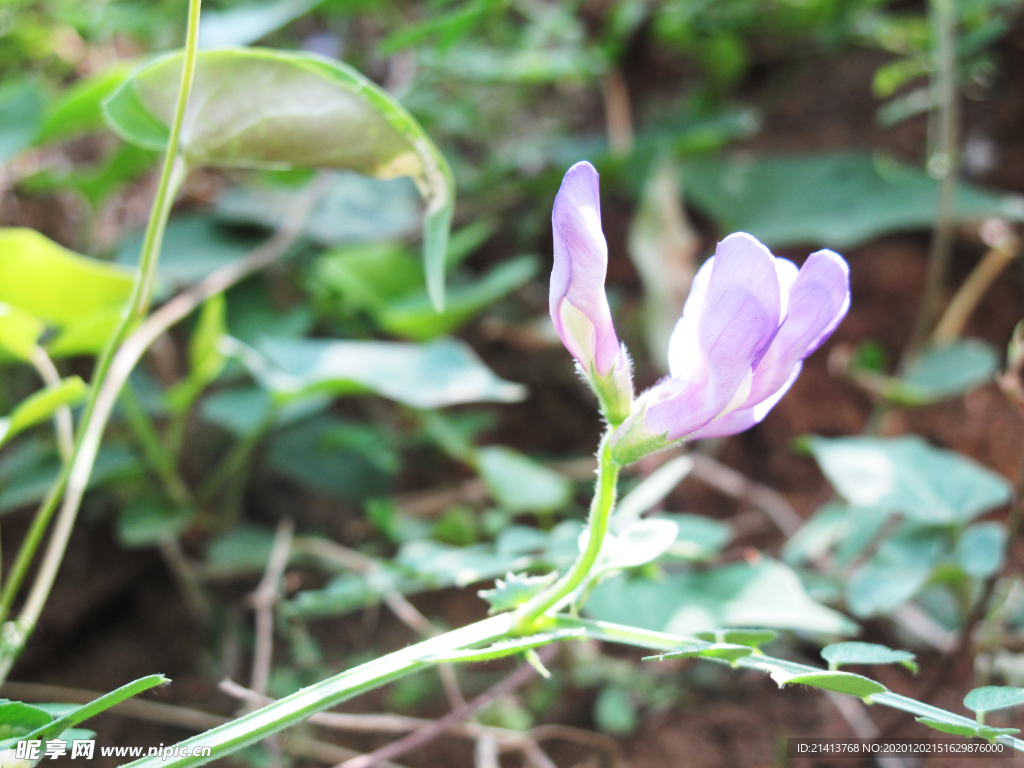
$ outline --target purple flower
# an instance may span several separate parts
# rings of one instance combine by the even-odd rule
[[[670,376],[640,396],[630,418],[613,435],[613,451],[624,464],[677,440],[726,436],[740,432],[760,422],[797,379],[804,359],[826,340],[847,312],[850,300],[848,266],[841,256],[826,249],[811,254],[800,269],[788,260],[774,258],[768,249],[749,234],[736,233],[726,237],[696,275],[684,311],[671,337],[669,352]]]
[[[616,335],[604,287],[607,269],[608,251],[601,224],[598,174],[589,162],[578,162],[567,171],[555,200],[552,215],[554,263],[550,281],[549,300],[550,315],[560,339],[577,361],[584,375],[597,393],[606,415],[612,423],[618,423],[628,415],[632,401],[632,386],[629,360]]]

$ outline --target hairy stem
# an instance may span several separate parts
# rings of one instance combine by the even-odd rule
[[[176,192],[185,174],[185,166],[178,153],[182,125],[196,61],[201,0],[189,0],[188,27],[183,68],[176,111],[173,119],[158,188],[143,243],[138,273],[131,297],[119,324],[97,361],[92,381],[92,389],[83,414],[80,431],[71,460],[67,462],[38,511],[29,532],[18,553],[12,574],[0,598],[0,619],[9,614],[12,603],[62,495],[64,500],[48,546],[28,597],[17,622],[15,640],[0,659],[0,682],[4,679],[40,615],[62,561],[81,498],[89,479],[99,442],[109,414],[98,407],[100,397],[118,351],[134,326],[147,310],[164,230]]]
[[[608,432],[602,440],[598,453],[597,483],[589,514],[589,538],[587,546],[565,575],[547,589],[542,591],[517,611],[517,631],[526,634],[535,631],[533,626],[538,618],[573,592],[585,579],[598,557],[607,531],[611,513],[615,503],[617,479],[621,466],[612,459]]]

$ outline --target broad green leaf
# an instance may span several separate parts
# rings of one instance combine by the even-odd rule
[[[555,642],[577,639],[582,639],[586,633],[585,627],[562,629],[501,641],[484,648],[442,652],[426,657],[425,660],[434,663],[449,663],[454,662],[463,663],[484,661],[500,658],[540,647]]]
[[[658,518],[675,523],[678,533],[674,541],[668,550],[668,555],[694,561],[701,561],[713,558],[733,538],[733,529],[726,523],[700,515],[677,513],[664,513]]]
[[[226,335],[226,301],[223,293],[210,296],[203,304],[199,318],[190,340],[189,353],[190,370],[187,378],[168,391],[166,395],[168,404],[172,411],[179,412],[188,410],[204,389],[220,375],[226,363],[226,357],[222,350],[222,341]]]
[[[53,717],[45,710],[39,707],[16,701],[0,700],[0,743],[12,738],[22,737],[53,721]]]
[[[330,186],[314,206],[304,226],[304,235],[322,245],[331,246],[405,238],[415,232],[419,225],[419,196],[414,185],[407,179],[382,180],[368,177],[352,172],[340,172],[332,175]],[[216,200],[215,214],[219,220],[233,224],[251,225],[274,230],[283,224],[287,212],[302,189],[264,183],[257,185],[231,187]],[[418,272],[422,284],[422,268]]]
[[[390,302],[417,292],[424,287],[421,271],[404,248],[397,243],[377,242],[332,249],[319,257],[310,276],[310,290],[318,301],[335,314],[345,316],[364,311],[374,315],[380,311]]]
[[[392,97],[349,66],[313,54],[264,49],[227,49],[199,52],[184,129],[181,152],[188,164],[254,168],[320,167],[351,170],[380,178],[412,177],[426,202],[423,241],[428,290],[437,307],[443,303],[444,258],[454,203],[454,182],[447,162],[416,121]],[[104,105],[110,125],[127,140],[150,149],[162,149],[166,144],[177,92],[183,53],[174,53],[158,58],[134,73]]]
[[[330,397],[316,396],[296,400],[276,407],[270,393],[256,385],[220,389],[204,398],[200,406],[200,413],[205,420],[241,436],[249,435],[269,426],[284,426],[307,418],[328,408],[330,404]]]
[[[595,588],[583,612],[594,618],[683,635],[730,626],[746,627],[755,626],[792,629],[833,634],[851,634],[856,631],[856,625],[837,612],[819,604],[810,598],[796,573],[781,563],[765,558],[756,564],[734,563],[699,572],[672,573],[657,581],[644,578],[630,579],[623,575],[610,578]]]
[[[915,660],[915,655],[907,651],[895,650],[879,644],[860,642],[845,642],[829,645],[822,649],[821,655],[829,664],[830,670],[836,670],[847,664],[886,664],[899,663],[911,671],[916,673],[918,666]]]
[[[488,446],[476,450],[474,464],[490,494],[501,507],[511,512],[547,512],[562,508],[569,502],[572,492],[572,483],[561,474],[510,448],[503,446]]]
[[[32,315],[10,304],[0,303],[0,350],[23,361],[30,361],[38,341],[45,329],[45,323]]]
[[[951,546],[947,535],[940,529],[907,523],[883,543],[874,557],[853,571],[846,583],[846,599],[851,611],[859,617],[867,617],[891,611],[914,596],[926,583],[936,567],[948,556]]]
[[[102,102],[121,86],[136,64],[129,61],[119,61],[99,72],[76,82],[60,94],[47,108],[36,142],[42,144],[62,140],[84,133],[101,130],[106,127],[103,117]]]
[[[322,0],[266,0],[237,6],[222,11],[212,10],[203,12],[199,32],[199,47],[206,48],[252,44],[303,15],[319,5]]]
[[[52,355],[65,355],[95,352],[103,345],[117,323],[123,305],[132,290],[133,278],[131,271],[110,264],[76,254],[60,246],[34,230],[23,228],[0,228],[0,300],[60,329],[56,338],[46,346]]]
[[[491,589],[477,591],[478,596],[490,603],[489,615],[515,609],[524,604],[546,587],[552,584],[557,577],[558,573],[553,571],[542,576],[534,576],[527,574],[508,573],[504,579],[499,578],[495,580],[495,586]]]
[[[568,79],[589,79],[603,73],[607,67],[607,60],[598,49],[585,49],[574,46],[503,50],[489,46],[464,44],[444,51],[424,50],[426,63],[448,77],[491,83],[516,83],[533,84],[550,83]]]
[[[645,657],[644,660],[663,660],[667,659],[700,657],[719,658],[732,661],[752,654],[754,649],[747,645],[724,643],[718,643],[685,645],[667,652],[651,657]]]
[[[780,688],[786,685],[806,685],[832,691],[856,696],[863,699],[873,694],[883,693],[888,690],[884,685],[868,678],[853,673],[829,671],[797,674],[777,667],[770,669],[769,673]]]
[[[998,369],[999,361],[994,348],[986,342],[975,339],[964,339],[946,346],[930,349],[914,360],[904,376],[893,380],[892,392],[886,390],[886,396],[902,403],[915,405],[932,403],[958,396],[989,383]]]
[[[84,398],[87,388],[83,380],[78,375],[63,379],[59,383],[36,392],[18,404],[8,417],[0,418],[0,445],[4,444],[20,432],[49,418],[61,407],[78,403]]]
[[[6,81],[0,88],[0,162],[5,161],[32,144],[37,135],[42,122],[45,105],[45,97],[35,78],[17,78]]]
[[[126,504],[118,517],[116,532],[119,543],[127,549],[132,549],[157,546],[169,540],[174,540],[188,528],[195,516],[196,510],[188,508],[171,508],[158,497],[143,495],[136,497]]]
[[[629,690],[620,685],[611,684],[603,687],[594,704],[594,719],[597,726],[602,732],[616,735],[626,735],[634,732],[639,724],[639,715],[637,711],[637,707]]]
[[[655,560],[669,550],[676,539],[679,527],[671,520],[660,518],[637,520],[618,534],[606,534],[599,555],[590,573],[595,577],[611,571],[638,567]],[[589,538],[589,530],[585,530],[581,537],[580,544],[581,552],[586,548]]]
[[[158,153],[130,144],[118,142],[117,146],[95,163],[82,165],[50,167],[26,179],[23,184],[26,191],[42,193],[62,192],[68,190],[74,190],[82,194],[93,207],[94,211],[110,196],[154,167],[159,159]]]
[[[518,257],[497,265],[481,279],[469,284],[451,286],[448,290],[444,310],[439,313],[435,311],[427,295],[414,296],[394,301],[381,308],[375,315],[381,327],[393,334],[416,341],[426,341],[455,331],[492,303],[528,283],[538,273],[539,265],[536,257],[527,255]]]
[[[758,648],[762,645],[771,641],[777,636],[777,632],[769,629],[724,628],[706,632],[697,632],[694,637],[710,642],[741,645],[753,648]]]
[[[987,521],[972,525],[965,529],[957,542],[954,552],[954,558],[962,570],[970,576],[981,579],[997,573],[1002,569],[1006,542],[1006,530],[1001,522]]]
[[[888,160],[877,160],[867,153],[840,152],[832,153],[728,159],[711,157],[688,160],[682,170],[688,201],[717,221],[722,231],[746,231],[771,246],[814,244],[848,248],[889,232],[931,228],[934,221],[938,184],[922,171]],[[1024,200],[1017,196],[1001,195],[961,183],[958,187],[956,220],[969,223],[995,217],[1024,221]]]
[[[814,437],[807,442],[822,470],[842,497],[855,506],[876,508],[904,515],[921,523],[938,524],[963,524],[985,511],[1006,503],[1010,496],[1011,486],[1004,478],[957,453],[934,448],[915,435],[891,438],[859,437],[829,439]]]
[[[617,503],[610,524],[611,530],[615,531],[631,523],[663,500],[692,470],[694,463],[693,457],[679,456],[667,462],[653,472]]]
[[[1024,688],[1001,686],[986,686],[974,689],[967,694],[963,701],[964,706],[979,715],[994,711],[1011,708],[1024,704]]]
[[[437,408],[460,403],[484,401],[516,401],[524,396],[524,387],[500,379],[486,367],[465,343],[453,340],[442,340],[423,345],[404,343],[368,341],[333,341],[317,339],[268,339],[263,340],[257,347],[266,360],[246,362],[265,386],[284,399],[316,392],[325,392],[337,395],[374,393],[416,408]]]

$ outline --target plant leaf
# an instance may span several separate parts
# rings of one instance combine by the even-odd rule
[[[714,643],[710,644],[695,644],[691,646],[685,646],[654,656],[642,658],[645,660],[661,660],[677,658],[708,657],[726,659],[730,662],[753,653],[753,648],[746,645],[723,643]]]
[[[444,261],[454,204],[454,181],[447,162],[416,121],[396,100],[351,67],[313,54],[265,49],[225,49],[200,52],[183,129],[181,153],[190,165],[256,168],[319,167],[350,170],[385,179],[407,175],[415,181],[426,203],[423,233],[424,259],[428,291],[438,310],[443,304]],[[156,59],[135,72],[104,104],[107,121],[124,139],[158,151],[166,146],[184,54],[177,52]]]
[[[0,419],[0,445],[4,444],[20,432],[51,417],[58,408],[79,402],[84,398],[87,388],[83,380],[76,375],[62,380],[57,384],[37,391],[19,403],[9,416]]]
[[[886,692],[888,689],[880,683],[860,675],[846,672],[826,671],[810,673],[800,673],[796,674],[778,667],[769,667],[769,674],[780,686],[801,684],[856,696],[863,699],[873,694]]]
[[[821,655],[829,664],[830,670],[836,670],[846,664],[886,664],[897,663],[901,664],[911,671],[916,673],[918,668],[914,654],[907,651],[895,650],[879,644],[860,642],[845,642],[829,645],[822,649]]]
[[[1001,686],[984,686],[972,690],[965,697],[963,701],[965,707],[979,714],[1015,707],[1024,704],[1024,688]]]
[[[566,477],[523,454],[505,446],[488,446],[476,450],[472,460],[492,497],[502,508],[512,512],[547,512],[562,508],[569,502],[572,492],[572,484]]]

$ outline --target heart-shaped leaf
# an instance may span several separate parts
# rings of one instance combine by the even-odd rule
[[[265,49],[227,49],[200,51],[182,133],[181,153],[189,165],[272,169],[317,167],[350,170],[385,179],[408,175],[416,183],[426,203],[423,240],[428,291],[436,307],[443,305],[444,260],[454,203],[454,182],[448,163],[417,122],[395,99],[346,64],[312,54]],[[103,104],[108,122],[124,139],[149,149],[164,150],[168,139],[184,56],[178,52],[155,59],[138,70]]]

